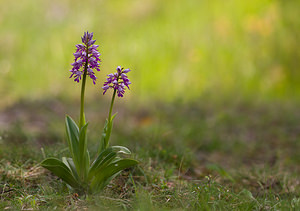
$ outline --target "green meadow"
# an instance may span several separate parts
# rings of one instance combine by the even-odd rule
[[[222,210],[300,210],[300,109],[300,61],[299,40],[300,34],[299,1],[269,0],[226,1],[180,0],[111,1],[99,0],[7,1],[0,1],[0,210]],[[125,171],[108,185],[100,195],[81,196],[69,191],[65,184],[55,176],[40,166],[42,160],[50,155],[59,158],[68,155],[64,123],[66,113],[78,121],[80,102],[80,85],[69,78],[75,45],[81,42],[80,38],[86,30],[93,32],[101,54],[101,71],[95,74],[98,78],[95,86],[89,80],[86,89],[86,118],[89,123],[88,139],[91,156],[95,155],[104,121],[108,114],[110,95],[102,96],[102,86],[108,73],[114,72],[118,64],[132,70],[128,75],[132,83],[131,88],[124,97],[116,99],[114,111],[118,112],[111,139],[112,145],[125,145],[133,152],[132,157],[140,161],[138,166]]]

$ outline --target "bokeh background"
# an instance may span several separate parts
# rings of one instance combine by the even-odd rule
[[[72,54],[84,31],[94,32],[102,57],[101,72],[97,74],[99,79],[96,87],[89,87],[87,93],[92,96],[101,94],[101,87],[107,74],[115,70],[116,66],[120,65],[133,70],[130,74],[133,84],[129,99],[132,98],[144,101],[158,99],[164,101],[170,101],[177,99],[192,100],[204,95],[213,96],[217,98],[234,96],[269,99],[299,99],[300,90],[299,79],[300,75],[299,66],[300,61],[299,40],[300,35],[298,14],[299,2],[279,0],[223,1],[180,0],[164,1],[155,0],[107,1],[50,0],[38,1],[31,0],[21,1],[8,1],[0,0],[0,93],[2,106],[13,103],[20,99],[35,99],[62,96],[75,97],[79,95],[79,86],[68,79],[70,66],[73,60]]]
[[[300,0],[112,0],[0,0],[0,188],[1,198],[0,209],[52,209],[57,208],[82,210],[86,208],[82,203],[96,206],[114,201],[121,204],[116,206],[126,209],[149,207],[149,210],[169,209],[222,210],[278,210],[300,209],[300,158],[299,154],[300,144],[300,44]],[[130,174],[127,170],[111,184],[104,194],[112,197],[101,200],[72,202],[73,198],[59,180],[38,165],[46,157],[58,157],[69,156],[66,142],[64,120],[66,113],[78,121],[80,101],[80,85],[69,79],[75,45],[81,42],[81,37],[86,30],[94,33],[101,55],[101,72],[96,73],[98,78],[96,86],[89,80],[86,89],[86,118],[89,123],[88,140],[91,158],[95,156],[100,136],[107,114],[112,92],[103,97],[101,88],[107,74],[114,72],[118,64],[132,70],[128,75],[132,83],[124,98],[116,100],[114,112],[118,112],[111,138],[111,145],[124,145],[133,152],[132,156],[141,162]]]

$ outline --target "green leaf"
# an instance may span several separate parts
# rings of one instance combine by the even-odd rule
[[[114,152],[127,154],[131,154],[130,150],[127,148],[123,146],[113,146],[111,147]]]
[[[117,154],[116,152],[111,152],[105,157],[104,158],[95,169],[95,174],[99,173],[104,168],[108,165],[116,158]]]
[[[110,147],[100,153],[100,154],[94,162],[91,167],[89,171],[88,178],[89,180],[93,178],[93,177],[103,166],[105,163],[107,166],[108,162],[107,161],[111,162],[116,156],[117,154],[115,151],[114,153],[111,147]]]
[[[86,134],[88,123],[81,128],[79,135],[79,145],[78,149],[79,151],[78,162],[79,160],[80,177],[84,180],[87,176],[88,171],[90,163],[89,152],[88,154],[87,145],[87,136]]]
[[[107,129],[108,125],[108,121],[106,118],[104,127],[103,129],[101,138],[100,143],[98,150],[98,154],[99,154],[104,150],[106,149]]]
[[[109,143],[109,141],[113,125],[113,121],[115,117],[117,114],[116,112],[111,118],[110,120],[106,119],[102,134],[98,151],[98,154],[102,151],[108,147]]]
[[[69,168],[72,174],[77,181],[79,181],[79,177],[74,163],[72,158],[70,158],[62,157],[62,160],[65,165]]]
[[[100,187],[100,184],[96,190],[96,192],[100,192],[104,187],[108,185],[111,180],[112,180],[122,172],[122,170],[118,172],[113,175],[105,180],[104,182],[103,180],[103,184],[102,182]]]
[[[67,137],[67,139],[70,151],[71,154],[75,165],[78,172],[79,172],[79,157],[78,159],[79,151],[79,131],[78,127],[75,122],[71,117],[67,116],[66,115],[65,121]]]
[[[106,149],[108,147],[109,143],[109,141],[111,133],[113,127],[113,123],[115,116],[116,118],[117,113],[115,113],[111,118],[108,124],[107,132],[106,137]]]
[[[95,192],[97,192],[104,188],[106,184],[108,184],[111,179],[112,179],[114,175],[121,171],[125,169],[133,166],[138,164],[138,161],[131,159],[121,159],[123,160],[119,160],[110,164],[106,167],[102,169],[102,171],[97,174],[91,184],[91,189]]]
[[[94,175],[97,170],[95,170],[101,168],[98,166],[102,165],[103,159],[105,159],[106,156],[112,152],[118,153],[131,154],[130,150],[127,148],[123,146],[112,146],[102,151],[99,155],[95,160],[92,165],[89,171],[89,175],[88,178],[91,179]],[[111,161],[116,161],[116,158],[115,158]]]
[[[88,123],[84,125],[81,129],[79,135],[79,153],[80,159],[82,159],[87,150],[87,136],[86,134]]]
[[[75,189],[80,188],[80,186],[72,174],[70,169],[61,161],[55,158],[46,158],[41,164],[41,166],[49,170],[54,174],[60,178],[65,182]]]

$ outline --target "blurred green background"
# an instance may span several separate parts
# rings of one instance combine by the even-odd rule
[[[76,43],[80,43],[80,38],[86,30],[93,32],[100,48],[102,63],[96,87],[89,87],[87,92],[90,97],[102,93],[101,88],[107,74],[114,71],[118,64],[133,70],[130,74],[132,82],[132,90],[127,99],[149,100],[156,99],[167,101],[178,99],[191,100],[206,94],[217,97],[238,96],[268,99],[299,99],[300,93],[299,76],[300,57],[299,44],[300,30],[299,1],[251,0],[245,1],[231,0],[225,1],[181,0],[149,0],[113,1],[95,0],[81,1],[77,0],[11,1],[0,0],[0,106],[10,104],[20,99],[31,99],[48,98],[60,96],[79,97],[79,85],[68,79]]]
[[[117,99],[113,112],[118,112],[111,140],[111,145],[123,145],[129,148],[140,163],[141,172],[133,171],[134,183],[125,174],[117,180],[113,187],[106,189],[113,199],[122,197],[124,208],[130,210],[143,194],[137,190],[142,189],[149,198],[149,210],[158,210],[151,205],[173,209],[185,208],[191,210],[207,205],[206,210],[238,210],[237,206],[241,206],[240,210],[287,210],[300,208],[300,155],[300,109],[300,52],[299,48],[300,32],[300,1],[292,0],[185,0],[40,0],[8,1],[0,0],[0,188],[1,198],[0,209],[43,209],[70,208],[69,194],[65,189],[61,195],[57,194],[63,186],[47,172],[38,167],[42,158],[68,156],[63,117],[68,114],[77,121],[79,112],[80,85],[69,79],[75,45],[80,43],[84,31],[94,32],[101,55],[102,62],[96,86],[89,80],[86,91],[86,115],[89,126],[88,134],[91,157],[96,154],[99,139],[108,110],[111,91],[103,98],[101,88],[107,74],[114,72],[118,65],[132,69],[128,75],[133,84],[123,99]],[[39,175],[27,178],[21,176],[36,168]],[[96,206],[99,200],[95,198],[94,202],[82,201]],[[78,204],[77,211],[86,209]],[[30,204],[28,194],[34,202]],[[122,188],[126,180],[126,188]]]

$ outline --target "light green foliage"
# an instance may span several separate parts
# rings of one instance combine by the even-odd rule
[[[97,89],[89,91],[88,95],[93,96],[100,88],[104,81],[104,76],[117,64],[123,64],[136,72],[131,75],[135,92],[130,94],[143,99],[150,97],[163,99],[186,98],[192,99],[206,92],[215,92],[219,95],[235,92],[248,96],[293,98],[299,95],[299,57],[298,42],[300,23],[298,16],[299,1],[241,0],[221,1],[217,0],[205,1],[194,0],[184,1],[180,0],[168,1],[155,0],[109,1],[93,1],[89,0],[85,3],[80,0],[55,1],[49,0],[40,1],[28,0],[22,2],[1,0],[0,5],[0,39],[0,95],[11,100],[61,94],[65,96],[77,96],[72,82],[66,82],[67,72],[73,60],[74,41],[79,43],[84,30],[89,29],[95,33],[100,46],[101,58],[105,61],[101,66],[101,72],[96,74],[98,78]],[[9,103],[4,99],[2,103]]]
[[[78,127],[71,117],[67,116],[65,121],[69,148],[72,158],[63,157],[61,161],[55,158],[46,158],[40,165],[49,170],[64,181],[78,193],[98,193],[116,176],[124,169],[134,166],[138,163],[137,160],[121,158],[117,155],[122,153],[129,154],[131,153],[126,147],[118,146],[108,147],[108,138],[106,140],[105,147],[99,154],[90,167],[90,161],[89,152],[87,148],[87,139],[86,132],[88,124],[85,124],[79,132]],[[110,137],[112,122],[114,115],[109,124],[105,124],[105,137]]]

